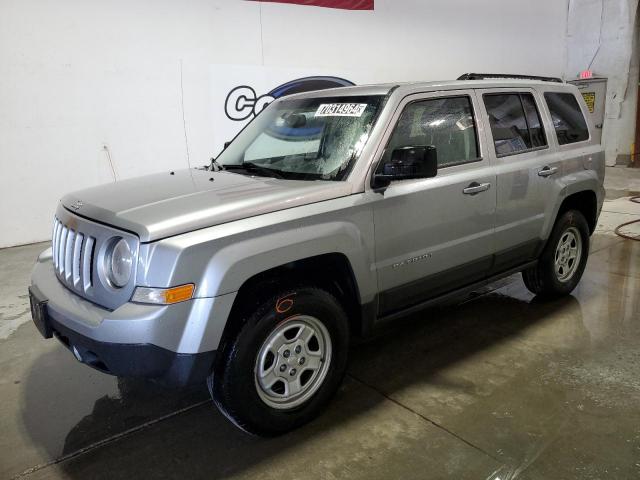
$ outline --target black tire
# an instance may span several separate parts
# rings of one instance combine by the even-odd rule
[[[207,381],[213,400],[223,414],[237,426],[248,433],[263,436],[272,436],[284,433],[300,426],[317,416],[330,400],[340,385],[346,370],[349,340],[348,320],[344,310],[334,296],[322,289],[307,286],[298,288],[285,289],[270,296],[244,318],[233,318],[229,321],[240,321],[242,325],[236,334],[222,343],[213,371]],[[327,331],[331,341],[331,356],[322,381],[318,381],[315,393],[303,403],[292,408],[273,408],[260,397],[255,370],[258,355],[265,341],[278,329],[289,322],[293,322],[301,315],[310,316],[320,321]],[[283,361],[279,355],[277,361]]]
[[[550,298],[568,295],[578,284],[586,267],[589,251],[589,243],[590,237],[588,225],[582,213],[576,210],[570,210],[565,212],[557,219],[550,236],[536,266],[521,273],[526,287],[533,293],[542,297]],[[579,258],[574,261],[578,264],[573,270],[571,276],[563,281],[556,269],[555,264],[557,249],[561,241],[566,238],[567,232],[578,233],[581,241]]]

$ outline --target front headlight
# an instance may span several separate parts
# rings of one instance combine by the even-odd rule
[[[121,238],[112,243],[104,258],[105,263],[104,270],[109,281],[114,287],[119,288],[124,287],[129,282],[133,268],[133,255],[128,243]]]

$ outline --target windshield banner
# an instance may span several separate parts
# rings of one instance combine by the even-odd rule
[[[336,103],[332,104],[321,104],[315,114],[316,117],[335,116],[343,116],[360,117],[367,107],[367,104],[357,103]]]

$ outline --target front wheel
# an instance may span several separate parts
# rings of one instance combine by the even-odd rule
[[[276,435],[298,427],[315,417],[328,402],[339,386],[346,369],[349,332],[347,318],[342,306],[329,292],[313,287],[303,287],[298,289],[284,290],[262,302],[257,309],[249,314],[235,337],[224,343],[208,384],[215,403],[224,414],[239,427],[248,432],[259,435]]]
[[[558,218],[547,243],[540,257],[536,266],[523,272],[523,279],[526,286],[532,293],[546,297],[553,297],[569,294],[576,286],[580,280],[585,269],[589,251],[589,231],[587,223],[581,212],[574,210],[569,210]]]

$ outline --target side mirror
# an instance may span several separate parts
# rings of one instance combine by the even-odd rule
[[[223,150],[227,148],[231,143],[231,141],[226,141],[225,143],[224,141]]]
[[[409,146],[395,149],[392,153],[391,159],[381,164],[378,169],[373,178],[373,188],[383,188],[389,185],[392,180],[397,180],[421,178],[429,178],[437,176],[437,149],[433,146]]]

